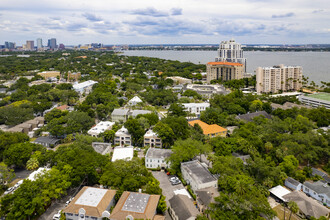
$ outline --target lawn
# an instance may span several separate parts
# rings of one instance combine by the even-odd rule
[[[273,208],[273,209],[277,214],[277,215],[280,220],[284,220],[284,207],[281,205],[279,205]],[[285,214],[285,219],[288,220],[289,220],[290,215],[290,211],[287,207],[285,210],[286,211]],[[292,214],[291,219],[292,220],[302,220],[299,217],[294,214]]]

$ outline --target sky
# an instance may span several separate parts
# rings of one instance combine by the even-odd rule
[[[329,0],[216,0],[1,0],[0,9],[0,45],[7,41],[12,41],[19,45],[25,44],[27,40],[35,40],[42,37],[44,46],[49,38],[57,38],[57,43],[63,43],[67,45],[88,44],[93,42],[108,44],[217,44],[224,40],[234,39],[243,44],[325,44],[330,43],[330,7]]]

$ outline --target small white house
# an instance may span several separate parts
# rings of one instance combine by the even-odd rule
[[[115,141],[114,139],[115,145],[123,146],[121,147],[126,146],[132,145],[131,144],[131,136],[126,128],[123,126],[122,128],[118,130],[115,134]]]
[[[328,206],[330,206],[330,188],[328,184],[326,182],[319,180],[319,181],[311,183],[312,182],[304,182],[303,189],[304,192],[308,195],[309,195],[315,199],[327,205]]]
[[[185,111],[186,111],[192,114],[195,114],[199,119],[201,112],[207,110],[205,109],[210,107],[210,103],[182,103],[183,107],[184,105]]]
[[[198,160],[193,160],[195,161],[190,161],[182,163],[181,164],[181,171],[183,179],[189,184],[194,192],[197,190],[202,189],[209,187],[213,187],[217,188],[218,182],[217,178],[214,177],[207,168],[205,164],[205,166],[201,164]]]
[[[127,147],[116,147],[114,150],[112,158],[112,162],[113,162],[117,160],[131,160],[133,157],[134,152],[134,148],[131,146]]]
[[[111,130],[113,125],[116,123],[114,122],[106,121],[102,121],[100,122],[89,130],[87,133],[92,136],[95,137],[96,137],[100,134],[106,131],[107,130]]]
[[[298,181],[290,177],[288,177],[285,181],[285,186],[293,190],[298,190],[299,192],[302,188],[302,184]]]
[[[165,160],[172,154],[172,150],[168,149],[150,148],[149,148],[146,154],[145,159],[145,166],[148,168],[167,168],[171,165]]]
[[[138,96],[134,96],[133,98],[129,100],[128,105],[133,106],[134,106],[138,104],[143,102]]]

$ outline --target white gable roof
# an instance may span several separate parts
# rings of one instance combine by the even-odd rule
[[[135,96],[128,102],[132,103],[136,102],[134,103],[139,103],[143,101],[137,96]]]

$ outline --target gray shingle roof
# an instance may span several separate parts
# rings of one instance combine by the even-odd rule
[[[319,194],[326,194],[330,199],[330,188],[328,184],[326,182],[322,181],[319,180],[319,181],[311,183],[312,182],[304,182],[304,185]]]
[[[328,215],[329,211],[330,210],[320,204],[315,200],[309,197],[305,194],[302,192],[298,191],[294,191],[282,197],[289,201],[295,201],[301,211],[302,212],[307,216],[313,216],[316,218],[321,218],[319,217],[324,216]]]
[[[285,180],[287,181],[292,184],[292,185],[297,186],[301,183],[300,182],[290,177],[289,177]]]
[[[127,115],[129,110],[130,109],[124,109],[120,108],[118,109],[114,109],[111,115]]]
[[[241,115],[238,115],[237,118],[241,120],[244,120],[249,122],[253,120],[253,118],[258,116],[263,115],[265,118],[270,119],[271,119],[271,114],[270,116],[267,112],[263,111],[258,111],[260,112],[249,113]]]
[[[151,148],[149,148],[147,152],[146,157],[151,158],[167,158],[173,153],[172,150],[168,149]]]
[[[212,202],[214,202],[214,198],[219,196],[219,194],[218,190],[214,187],[209,187],[204,189],[198,190],[197,189],[196,194],[198,198],[198,199],[202,204],[207,206]]]
[[[133,111],[129,112],[129,115],[133,115],[131,116],[135,117],[140,114],[148,114],[153,113],[151,111],[147,110],[131,110]]]
[[[312,175],[315,176],[313,175],[318,175],[322,177],[327,183],[330,183],[330,178],[326,172],[323,172],[315,168],[312,168]]]
[[[179,195],[174,195],[169,201],[170,204],[176,215],[178,216],[179,220],[186,220],[190,218],[191,217],[196,217],[199,213],[197,209],[194,205],[192,200],[190,199],[185,195]]]
[[[56,138],[46,136],[46,137],[41,136],[43,137],[39,137],[33,142],[38,143],[44,143],[51,144],[55,144],[61,140]]]

